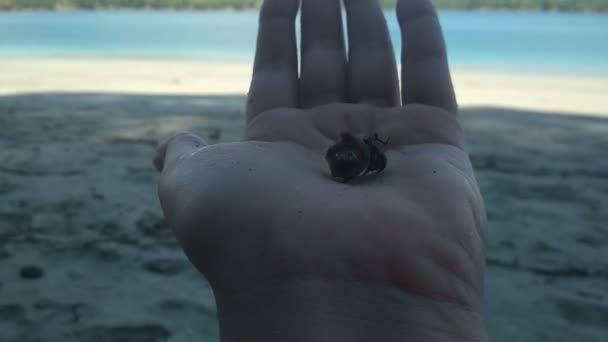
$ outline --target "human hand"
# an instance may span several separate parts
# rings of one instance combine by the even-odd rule
[[[299,0],[266,0],[262,8],[254,71],[247,106],[247,129],[245,142],[209,145],[195,135],[179,134],[159,146],[154,162],[161,174],[159,190],[163,210],[190,261],[206,276],[216,296],[222,340],[307,341],[331,341],[351,339],[388,341],[397,340],[484,340],[482,313],[486,218],[484,207],[465,148],[441,30],[434,8],[428,0],[400,0],[397,12],[403,35],[401,92],[395,59],[384,17],[376,0],[347,0],[349,52],[346,59],[339,0],[302,0],[301,72],[299,76],[294,23]],[[390,140],[387,153],[388,165],[384,172],[344,184],[331,178],[324,157],[326,149],[337,141],[341,132],[364,136],[375,133]]]

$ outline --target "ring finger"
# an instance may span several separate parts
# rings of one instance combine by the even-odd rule
[[[399,83],[394,51],[382,9],[378,0],[345,0],[347,16],[349,40],[349,91],[350,101],[357,103],[368,103],[381,106],[394,106],[400,104]]]

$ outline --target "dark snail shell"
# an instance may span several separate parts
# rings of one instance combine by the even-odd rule
[[[366,143],[359,139],[348,133],[342,133],[340,141],[329,148],[326,154],[326,159],[329,165],[332,176],[338,178],[349,180],[358,176],[367,169],[370,162],[371,156],[370,151]]]

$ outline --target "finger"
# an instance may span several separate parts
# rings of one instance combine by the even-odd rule
[[[298,10],[299,0],[265,0],[262,6],[260,14],[256,54],[252,79],[248,99],[247,112],[249,120],[259,113],[270,109],[282,107],[295,107],[297,103],[298,66],[295,27],[295,19]]]
[[[208,144],[201,138],[195,135],[187,133],[178,133],[162,141],[156,149],[153,159],[153,163],[157,171],[161,172],[175,164],[177,160],[198,150]]]
[[[404,104],[417,103],[441,107],[452,112],[457,112],[457,104],[449,70],[445,43],[441,27],[438,18],[437,13],[430,0],[400,0],[397,7],[397,14],[402,32],[402,98]]]
[[[346,51],[342,24],[340,0],[303,0],[301,21],[302,25],[302,58],[300,84],[300,106],[307,108],[329,103],[346,101],[347,68]]]
[[[346,7],[349,39],[349,96],[351,101],[370,103],[382,106],[394,106],[400,103],[397,70],[394,52],[384,14],[378,0],[345,0]]]

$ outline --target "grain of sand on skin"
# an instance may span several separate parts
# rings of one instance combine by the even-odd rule
[[[236,141],[243,135],[243,96],[122,95],[107,93],[12,95],[0,96],[0,200],[0,341],[83,341],[170,341],[217,340],[216,313],[210,289],[184,257],[162,217],[156,195],[155,175],[149,161],[156,142],[172,132],[186,129],[200,133],[213,141]],[[608,160],[604,158],[608,145],[608,119],[511,111],[491,108],[463,109],[472,157],[487,204],[490,222],[487,283],[487,324],[492,341],[608,341],[608,246]],[[64,84],[53,83],[48,72],[37,79],[56,91],[77,89],[78,76]],[[149,78],[154,94],[171,84],[171,72]],[[130,89],[147,89],[144,82],[122,85]],[[241,85],[233,84],[231,93],[242,93]],[[6,90],[5,74],[1,73],[0,88]],[[178,83],[190,90],[187,78]],[[215,73],[205,80],[213,84]],[[80,84],[87,83],[80,74]]]

